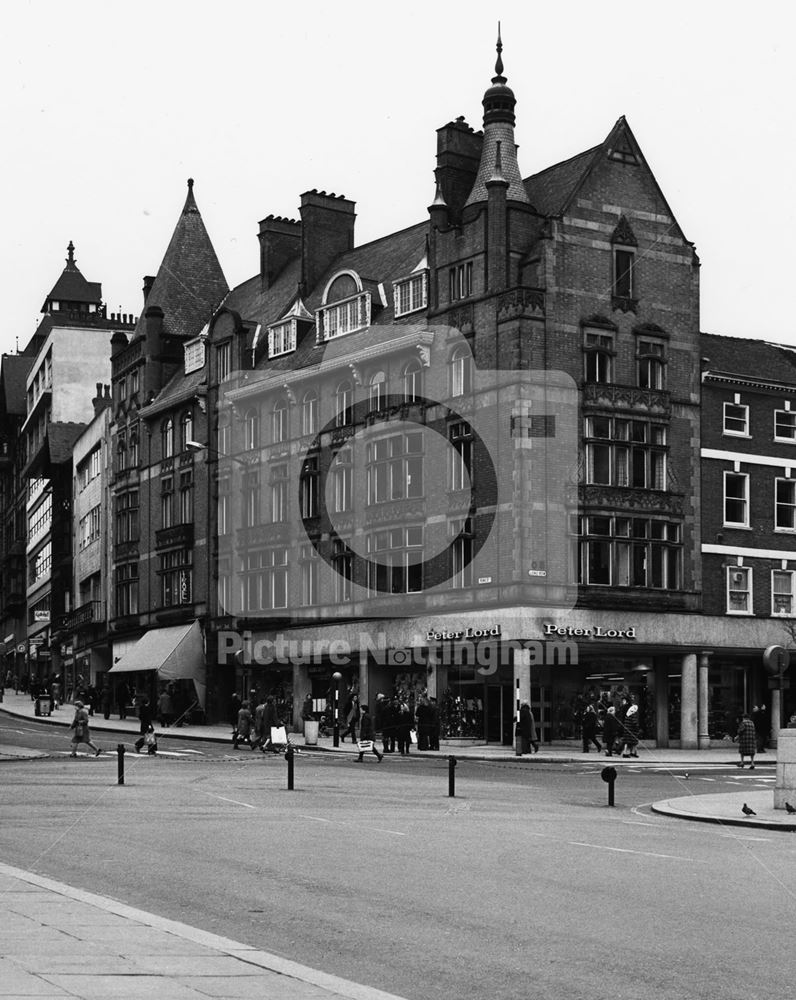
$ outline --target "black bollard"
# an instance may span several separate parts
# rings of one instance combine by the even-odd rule
[[[287,762],[287,790],[294,790],[294,751],[292,745],[288,745],[288,748],[285,754],[285,758]]]
[[[455,768],[457,764],[456,756],[449,756],[448,759],[449,766],[448,775],[448,793],[449,797],[455,797]]]
[[[616,769],[610,765],[602,769],[601,775],[602,779],[608,784],[608,806],[612,808],[615,804],[614,799],[614,790],[617,773]]]
[[[117,754],[118,776],[117,783],[120,785],[124,785],[124,761],[125,747],[121,743],[117,745]]]

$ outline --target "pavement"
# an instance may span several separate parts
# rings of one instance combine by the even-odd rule
[[[267,1000],[402,1000],[379,989],[341,979],[243,944],[0,862],[0,997],[70,997],[85,1000],[198,1000],[210,997]],[[690,794],[652,803],[652,811],[676,818],[732,826],[762,827],[773,830],[796,831],[796,818],[773,808],[773,787],[761,790],[750,785],[748,791],[714,794]],[[625,767],[668,769],[684,789],[691,769],[700,770],[736,765],[738,758],[734,744],[699,751],[660,748],[640,743],[639,758],[606,757],[595,752],[586,760],[575,741],[550,744],[523,762],[611,763],[620,771]],[[39,721],[66,730],[73,716],[73,708],[65,705],[46,717],[37,717],[30,696],[6,691],[0,710],[10,718]],[[90,721],[93,741],[109,752],[121,742],[129,745],[139,734],[138,719],[107,719],[95,714]],[[442,743],[439,753],[411,753],[418,757],[455,756],[463,761],[521,761],[509,748],[494,746],[463,746]],[[190,726],[157,730],[160,744],[187,739],[231,745],[231,728],[223,725]],[[0,761],[20,761],[49,756],[43,751],[0,744]],[[317,746],[306,747],[306,751],[354,755],[358,750],[351,742],[334,749],[331,738],[321,738]],[[769,776],[777,755],[771,752],[758,760],[755,776]],[[290,741],[300,748],[306,746],[302,734],[291,734]],[[745,816],[741,810],[744,803],[757,815]]]

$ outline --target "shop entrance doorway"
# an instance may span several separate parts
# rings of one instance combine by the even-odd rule
[[[487,685],[486,739],[488,743],[499,743],[503,745],[513,745],[514,712],[513,692],[511,687],[507,685]]]

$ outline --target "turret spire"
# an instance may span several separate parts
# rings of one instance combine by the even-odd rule
[[[77,270],[76,262],[74,256],[75,247],[71,239],[67,248],[68,256],[66,260],[66,270],[73,271]]]
[[[502,51],[503,47],[501,38],[500,21],[498,21],[498,36],[496,46],[497,54],[497,58],[495,67],[496,75],[492,80],[493,83],[505,83],[506,81],[502,74],[503,74],[504,67],[502,59]]]

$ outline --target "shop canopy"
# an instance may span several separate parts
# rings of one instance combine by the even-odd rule
[[[156,670],[159,677],[165,680],[193,679],[200,705],[204,709],[206,692],[203,638],[199,622],[195,621],[190,624],[150,630],[143,635],[134,646],[113,665],[109,672],[118,674]]]

